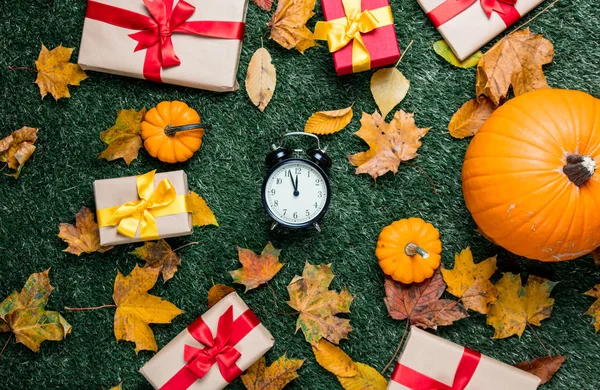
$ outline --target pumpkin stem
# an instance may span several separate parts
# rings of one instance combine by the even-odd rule
[[[414,256],[418,254],[423,258],[428,258],[429,256],[428,252],[423,249],[413,242],[409,242],[405,247],[405,253],[409,256]]]
[[[563,167],[563,171],[572,182],[579,187],[580,187],[595,174],[596,167],[596,162],[590,156],[581,156],[577,154],[574,154],[567,157],[565,166]]]
[[[167,125],[164,130],[166,136],[171,137],[173,137],[176,133],[181,132],[192,130],[201,129],[205,129],[209,130],[213,127],[211,125],[203,123],[193,123],[195,124],[190,124],[186,125],[178,126]]]

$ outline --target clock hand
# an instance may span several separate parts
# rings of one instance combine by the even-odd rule
[[[291,171],[290,169],[289,171],[290,179],[292,183],[294,191],[293,190],[293,195],[296,196],[300,195],[297,189],[297,182],[295,182],[292,176]]]
[[[296,190],[294,195],[297,196],[299,195],[298,186],[298,175],[296,175],[295,187],[295,191]]]

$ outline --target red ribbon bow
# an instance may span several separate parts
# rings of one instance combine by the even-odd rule
[[[128,29],[142,30],[128,35],[139,43],[133,51],[147,50],[144,65],[143,74],[146,79],[161,82],[160,72],[162,68],[172,67],[182,64],[175,52],[171,37],[172,33],[181,33],[216,38],[242,40],[244,35],[245,23],[241,22],[217,21],[187,21],[193,14],[196,8],[185,1],[181,0],[173,7],[174,0],[142,0],[151,16],[140,14],[92,0],[88,0],[88,5],[85,17]]]
[[[515,7],[517,0],[447,0],[426,14],[436,28],[449,21],[479,1],[487,17],[490,18],[493,12],[497,13],[505,23],[507,27],[519,20],[521,16]]]

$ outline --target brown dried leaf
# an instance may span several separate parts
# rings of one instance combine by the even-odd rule
[[[162,274],[163,282],[165,282],[173,277],[181,263],[179,256],[174,252],[169,244],[163,239],[156,242],[147,242],[142,246],[135,249],[132,254],[146,262],[145,268],[146,267],[158,268]]]
[[[50,51],[43,45],[38,58],[35,62],[38,73],[36,81],[40,89],[42,100],[49,92],[57,100],[63,97],[69,98],[70,94],[68,89],[68,85],[72,85],[79,86],[80,82],[88,77],[78,64],[68,62],[71,56],[73,49],[63,47],[62,44]]]
[[[600,331],[600,284],[597,284],[594,288],[586,292],[585,295],[590,296],[597,299],[596,300],[585,313],[585,314],[593,317],[593,322],[596,332]]]
[[[99,229],[94,219],[94,215],[89,208],[83,206],[76,215],[76,222],[75,226],[67,223],[60,223],[58,236],[70,245],[64,251],[80,256],[84,252],[89,253],[98,252],[103,253],[113,248],[113,246],[100,246]]]
[[[253,55],[248,66],[246,77],[246,90],[250,99],[259,110],[263,113],[272,98],[276,85],[276,69],[272,63],[270,54],[265,48],[259,48]]]
[[[566,359],[566,356],[544,356],[546,357],[537,358],[530,361],[521,362],[513,365],[514,366],[531,374],[538,376],[541,380],[540,384],[542,385],[550,381],[553,376],[560,368]]]
[[[254,3],[261,8],[266,11],[270,11],[272,7],[273,0],[253,0]]]
[[[97,157],[112,161],[122,157],[128,166],[136,157],[137,159],[139,150],[143,145],[140,134],[141,130],[141,125],[147,110],[144,108],[138,111],[132,109],[122,110],[119,111],[114,125],[107,130],[100,133],[100,139],[109,146]]]
[[[305,360],[293,359],[288,359],[285,354],[267,368],[266,364],[266,360],[264,356],[249,368],[247,370],[245,374],[240,377],[247,390],[282,390],[289,383],[293,380],[299,377],[297,370],[301,368]]]
[[[316,0],[279,0],[276,10],[271,19],[267,24],[271,29],[270,38],[288,50],[294,48],[303,53],[307,49],[316,45],[313,34],[306,26],[307,21],[314,15]]]
[[[36,148],[34,144],[37,140],[37,131],[40,129],[25,126],[20,129],[15,131],[10,135],[1,140],[0,141],[0,162],[6,162],[10,169],[16,170],[17,171],[13,174],[8,175],[13,177],[18,178],[24,165],[34,152]]]
[[[235,291],[234,289],[228,286],[221,284],[216,284],[211,287],[208,293],[208,299],[207,297],[208,304],[208,308],[212,307],[218,302],[226,296]]]
[[[600,248],[596,248],[591,254],[596,267],[600,267]]]
[[[281,250],[277,249],[269,242],[263,250],[260,257],[251,250],[238,247],[238,256],[243,268],[228,272],[233,278],[234,283],[242,284],[246,286],[246,291],[256,288],[272,279],[284,265],[279,262],[279,257]]]
[[[464,138],[472,136],[476,134],[483,124],[492,114],[495,108],[491,101],[486,96],[482,96],[477,99],[473,99],[468,101],[460,107],[458,111],[454,114],[448,126],[448,129],[451,136],[455,138]]]

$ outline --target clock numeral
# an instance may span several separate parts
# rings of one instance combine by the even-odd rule
[[[292,171],[289,170],[285,171],[285,177],[290,177],[291,172]]]
[[[316,186],[320,186],[320,179],[315,179],[315,184]]]
[[[293,213],[293,218],[296,219],[298,218],[298,213],[296,212]]]
[[[283,209],[283,215],[285,216],[287,212],[287,209]]]
[[[273,205],[275,207],[279,206],[278,205],[278,200],[274,200]]]
[[[317,194],[318,198],[322,198],[323,196],[323,192],[322,191],[318,191],[318,196]]]
[[[270,195],[275,195],[276,191],[275,189],[271,189],[270,193],[272,194]]]
[[[310,178],[311,171],[309,170],[307,171],[308,175],[307,177]]]
[[[307,217],[310,216],[310,211],[307,209],[306,208],[305,214]]]
[[[318,208],[318,204],[316,201],[314,204],[314,208],[317,209]]]
[[[295,170],[295,174],[301,174],[301,169],[300,167],[296,167]]]
[[[282,179],[281,178],[277,178],[276,180],[276,184],[282,184]]]

